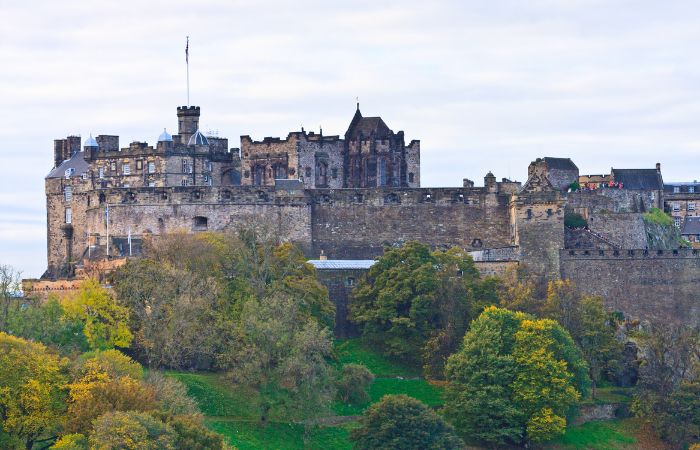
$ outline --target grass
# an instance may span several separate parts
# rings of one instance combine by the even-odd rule
[[[240,450],[267,449],[292,450],[303,449],[334,449],[343,450],[352,448],[348,438],[352,426],[348,425],[336,427],[330,427],[310,426],[305,429],[304,425],[296,424],[271,423],[264,427],[256,423],[249,423],[233,421],[213,420],[206,420],[207,425],[214,431],[223,435]]]
[[[388,359],[377,352],[367,347],[358,339],[348,339],[335,341],[335,352],[338,359],[338,365],[342,365],[351,363],[364,364],[377,378],[401,377],[408,378],[417,377],[421,374],[418,369]]]
[[[665,213],[658,208],[651,208],[648,213],[644,213],[643,217],[645,221],[666,227],[670,227],[673,223],[671,216]]]
[[[167,375],[177,379],[183,383],[188,389],[188,395],[195,399],[200,409],[205,416],[218,417],[233,417],[243,419],[255,419],[259,417],[258,408],[258,394],[254,391],[234,386],[226,380],[224,374],[208,373],[168,372]]]
[[[633,389],[631,388],[627,388],[611,386],[604,387],[598,387],[596,391],[596,399],[589,398],[582,401],[581,405],[606,404],[628,404],[631,400]]]
[[[637,448],[635,445],[637,441],[631,434],[629,428],[623,420],[612,420],[610,421],[596,421],[590,422],[577,426],[572,426],[568,427],[565,434],[560,438],[552,443],[548,448],[567,450],[619,450]]]
[[[369,403],[361,405],[344,404],[338,401],[334,406],[334,410],[337,415],[360,415],[371,404],[379,401],[384,395],[405,394],[417,399],[430,406],[439,406],[443,404],[443,389],[431,385],[423,379],[406,379],[376,378],[368,390],[371,399]]]

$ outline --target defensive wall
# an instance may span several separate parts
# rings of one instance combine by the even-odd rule
[[[471,250],[512,245],[509,221],[509,194],[486,191],[482,188],[394,188],[287,190],[272,186],[203,187],[132,188],[110,188],[75,194],[72,204],[73,224],[67,224],[49,247],[49,267],[54,269],[61,266],[66,245],[74,262],[85,255],[89,244],[95,247],[105,247],[107,240],[107,221],[105,211],[109,206],[109,239],[111,248],[131,235],[133,241],[179,231],[193,232],[209,230],[218,231],[242,226],[263,225],[274,230],[282,239],[298,244],[309,257],[317,256],[322,250],[332,259],[371,259],[381,254],[385,245],[399,245],[407,241],[416,240],[441,248],[456,246]],[[48,206],[54,222],[61,222],[62,208]],[[50,196],[50,201],[60,201],[60,196]]]
[[[561,277],[572,281],[588,294],[600,295],[604,298],[608,309],[624,312],[627,317],[671,323],[699,324],[700,318],[700,249],[652,250],[638,249],[610,250],[560,250]]]

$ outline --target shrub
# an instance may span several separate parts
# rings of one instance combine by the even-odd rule
[[[374,379],[374,375],[363,365],[357,364],[347,364],[343,366],[336,383],[338,396],[340,400],[346,403],[363,404],[370,400],[367,389]]]
[[[658,208],[651,208],[648,212],[643,215],[645,222],[651,223],[666,227],[672,226],[673,222],[671,216],[665,213]]]
[[[564,221],[567,228],[584,228],[588,225],[586,220],[580,214],[574,213],[566,213]]]

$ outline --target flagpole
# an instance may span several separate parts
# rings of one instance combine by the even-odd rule
[[[129,256],[132,256],[132,244],[131,233],[131,229],[129,226],[128,231],[128,238],[129,252]]]
[[[189,76],[189,65],[188,58],[189,40],[189,36],[187,36],[186,53],[186,60],[187,80],[187,105],[189,108],[190,104],[190,97],[189,92],[190,90],[189,85],[190,87]]]

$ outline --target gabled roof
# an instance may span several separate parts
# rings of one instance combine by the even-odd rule
[[[67,169],[73,169],[73,176],[79,176],[83,173],[89,171],[89,164],[84,159],[83,152],[75,152],[71,158],[65,161],[51,171],[46,177],[46,179],[53,178],[65,178]]]
[[[686,217],[681,233],[683,235],[700,235],[700,217]]]
[[[655,169],[611,169],[611,174],[615,182],[622,183],[624,189],[655,190],[663,190],[663,181],[660,172]]]
[[[569,170],[578,171],[578,167],[573,163],[573,161],[569,158],[544,157],[545,162],[548,168],[548,169],[565,170]]]
[[[372,136],[376,139],[381,139],[386,138],[392,133],[381,117],[363,117],[358,107],[355,114],[345,135],[346,139],[357,139],[361,135],[364,137],[368,137]]]

